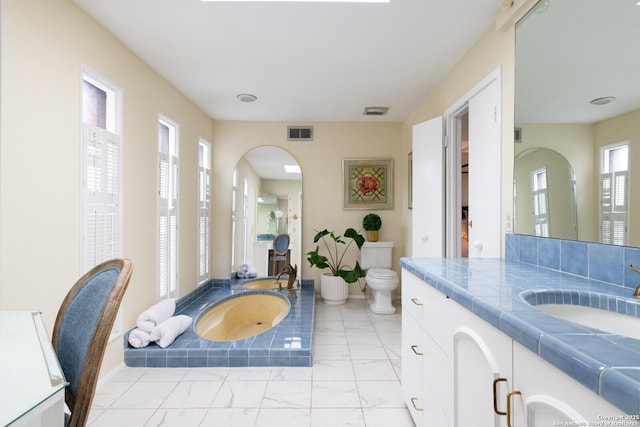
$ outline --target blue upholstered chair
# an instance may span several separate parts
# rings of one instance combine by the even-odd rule
[[[134,267],[129,259],[115,259],[96,266],[78,280],[71,289],[64,300],[58,312],[52,337],[53,346],[65,376],[69,384],[65,392],[65,401],[72,414],[66,416],[65,426],[84,426],[87,420],[96,388],[99,373],[107,343],[122,299],[129,282]]]
[[[273,248],[272,271],[273,275],[277,275],[279,273],[277,270],[277,265],[278,261],[285,261],[286,265],[286,257],[289,246],[290,240],[289,234],[282,233],[276,236],[273,241]]]

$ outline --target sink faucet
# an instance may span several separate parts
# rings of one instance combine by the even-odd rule
[[[640,298],[640,285],[638,285],[635,290],[634,295],[635,297]],[[633,271],[640,274],[640,270],[636,268],[634,268],[632,264],[629,264],[629,268]]]
[[[282,285],[280,283],[280,277],[283,275],[288,275],[287,293],[295,298],[297,297],[294,291],[293,292],[294,285],[297,280],[296,278],[297,274],[297,265],[294,267],[290,264],[283,268],[281,272],[276,276],[276,280],[280,289],[282,289]]]

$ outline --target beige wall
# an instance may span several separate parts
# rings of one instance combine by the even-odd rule
[[[576,201],[578,232],[578,238],[581,240],[598,241],[598,182],[597,153],[594,149],[594,125],[590,124],[520,124],[516,125],[522,129],[522,143],[515,146],[516,156],[525,151],[532,148],[546,148],[554,150],[567,159],[574,171],[576,182]]]
[[[516,155],[534,147],[549,148],[556,151],[566,158],[574,170],[576,181],[576,195],[578,234],[578,240],[599,242],[599,222],[598,205],[600,147],[624,141],[630,141],[630,170],[633,175],[634,164],[640,164],[640,152],[637,148],[640,140],[640,109],[604,121],[586,124],[526,124],[518,123],[517,126],[522,128],[523,142],[516,145]],[[629,245],[640,245],[640,229],[634,226],[635,213],[640,205],[640,190],[631,180],[629,188],[629,218],[628,237]]]
[[[366,211],[345,211],[342,207],[342,158],[390,157],[394,159],[394,210],[378,211],[383,222],[379,240],[395,242],[393,263],[399,271],[399,257],[411,254],[411,220],[407,192],[407,156],[411,149],[411,125],[443,113],[446,109],[497,67],[502,68],[503,185],[503,213],[511,212],[513,141],[513,28],[503,32],[489,31],[433,90],[405,123],[302,123],[314,125],[314,142],[287,142],[285,122],[214,122],[69,0],[3,0],[2,7],[2,79],[0,183],[0,309],[36,309],[42,311],[50,331],[60,302],[79,274],[80,232],[80,83],[82,63],[110,79],[124,90],[123,169],[123,254],[135,261],[135,272],[123,304],[125,328],[132,327],[138,314],[156,301],[156,257],[157,120],[160,113],[180,124],[180,295],[193,289],[197,281],[197,145],[199,136],[212,142],[212,278],[229,278],[231,237],[230,222],[232,173],[242,154],[259,145],[274,145],[286,149],[298,162],[303,170],[302,253],[314,249],[312,239],[316,229],[329,228],[340,232],[349,226],[359,229]],[[122,342],[118,340],[111,344],[102,370],[111,370],[122,361]],[[319,282],[320,272],[303,262],[301,276]],[[360,291],[352,286],[352,295]]]
[[[302,254],[315,248],[312,240],[316,230],[329,229],[341,233],[346,227],[361,228],[362,219],[368,211],[345,211],[342,207],[342,158],[361,158],[390,157],[394,159],[395,169],[395,201],[393,210],[377,211],[383,222],[379,240],[395,242],[394,265],[398,266],[403,242],[401,216],[405,204],[406,182],[406,157],[400,155],[401,123],[356,123],[330,122],[314,123],[314,142],[295,142],[287,141],[286,127],[292,123],[276,122],[243,122],[225,121],[215,123],[214,139],[213,168],[215,187],[213,197],[214,210],[213,233],[216,237],[213,242],[212,252],[216,254],[213,277],[229,277],[231,226],[231,194],[233,170],[241,157],[255,146],[270,145],[281,147],[290,153],[301,166],[303,183],[302,230]],[[301,270],[303,279],[312,279],[319,285],[320,271],[310,268],[303,255]],[[356,286],[351,286],[351,293],[356,294],[360,292]]]
[[[640,110],[636,110],[629,113],[607,120],[596,123],[595,128],[595,146],[596,151],[595,155],[599,156],[599,147],[625,141],[630,141],[629,163],[630,161],[630,176],[638,173],[637,169],[640,164]],[[640,246],[640,227],[634,223],[639,221],[637,213],[640,209],[640,186],[637,179],[635,181],[631,179],[629,185],[628,241],[630,245],[636,246]],[[599,170],[599,166],[596,162],[595,170]],[[597,188],[597,183],[593,185]]]
[[[0,309],[34,309],[42,312],[47,326],[51,332],[59,305],[71,286],[80,275],[80,99],[81,66],[85,64],[123,88],[123,249],[123,255],[134,260],[135,268],[129,288],[123,302],[125,327],[132,327],[138,314],[156,301],[157,265],[156,213],[157,197],[157,125],[159,112],[180,124],[180,291],[182,295],[197,285],[197,149],[199,136],[212,141],[212,120],[68,0],[4,0],[2,4],[2,79],[0,183]],[[117,340],[110,344],[103,369],[111,369],[122,360],[122,341]]]

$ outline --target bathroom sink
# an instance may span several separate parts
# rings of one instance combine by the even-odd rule
[[[560,318],[585,326],[613,334],[625,336],[636,339],[640,339],[640,318],[624,314],[591,307],[567,304],[541,304],[534,307]]]
[[[559,318],[584,326],[612,334],[624,336],[640,340],[640,317],[635,317],[636,312],[640,314],[640,300],[619,297],[595,292],[572,290],[537,290],[523,293],[521,297],[535,308]],[[599,308],[599,306],[608,307],[619,307],[633,314],[620,313],[615,311],[610,311],[605,308]]]

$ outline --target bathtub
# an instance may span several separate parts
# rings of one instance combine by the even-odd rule
[[[287,280],[282,280],[278,281],[274,278],[264,278],[260,279],[257,279],[245,281],[241,283],[241,286],[246,289],[279,289],[279,283],[283,288],[287,288]]]
[[[227,279],[216,279],[200,286],[176,302],[176,314],[188,315],[194,319],[194,323],[167,348],[161,348],[154,343],[144,348],[133,348],[127,342],[129,331],[124,335],[124,361],[127,366],[134,367],[254,367],[260,366],[283,367],[312,367],[312,359],[315,292],[313,280],[302,280],[300,289],[296,289],[297,299],[288,294],[286,290],[247,289],[237,282],[232,283]],[[267,294],[277,294],[288,301],[289,307],[288,313],[278,324],[263,332],[238,340],[221,341],[204,338],[196,332],[195,327],[200,317],[214,307],[239,296],[258,293]]]
[[[197,334],[206,339],[217,341],[229,341],[242,339],[257,335],[270,329],[282,321],[290,311],[290,304],[286,297],[276,293],[253,293],[248,292],[241,294],[237,294],[227,299],[216,303],[200,315],[195,324],[195,330]]]

